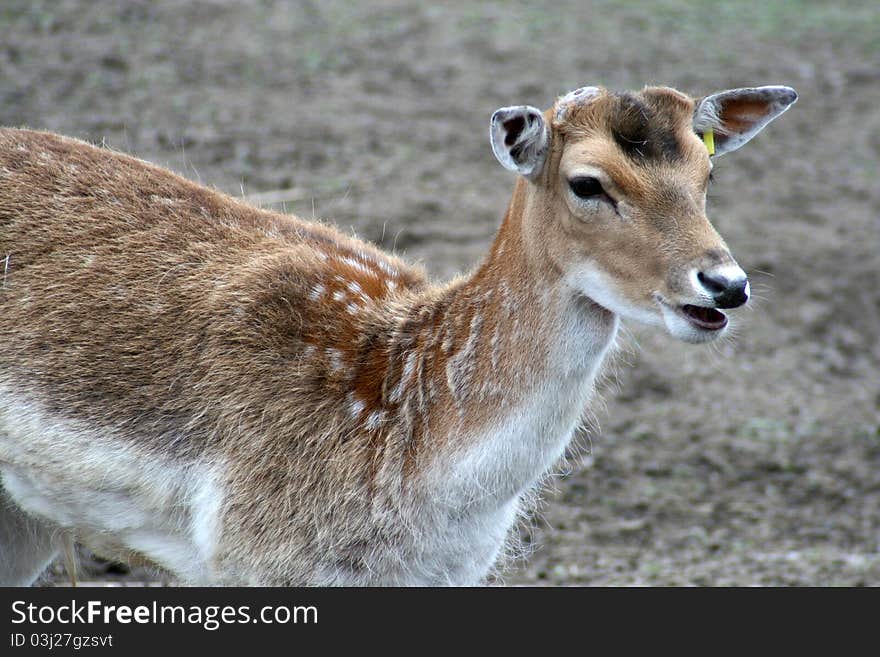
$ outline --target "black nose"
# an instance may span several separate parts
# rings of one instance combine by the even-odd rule
[[[712,272],[699,272],[697,276],[699,281],[712,295],[717,307],[723,309],[735,308],[744,305],[748,299],[748,281],[745,277],[730,279],[721,274]]]

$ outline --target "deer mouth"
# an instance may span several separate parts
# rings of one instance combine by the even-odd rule
[[[722,329],[728,325],[728,319],[725,314],[714,308],[686,304],[677,308],[679,314],[685,318],[691,324],[701,329],[711,331],[717,331]]]

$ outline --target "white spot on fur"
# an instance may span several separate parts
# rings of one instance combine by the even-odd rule
[[[390,401],[395,402],[399,401],[402,397],[408,381],[412,375],[415,369],[417,354],[416,350],[412,350],[407,353],[402,370],[400,381],[392,392],[389,397]]]
[[[343,354],[338,349],[332,348],[327,348],[325,352],[329,360],[329,364],[332,371],[337,372],[344,370]]]
[[[362,301],[367,302],[370,300],[368,296],[364,291],[359,282],[355,281],[351,281],[348,285],[349,291],[359,297]]]
[[[179,200],[166,197],[161,197],[155,194],[150,196],[150,200],[152,203],[165,205],[170,206],[177,204]]]
[[[510,287],[506,281],[502,280],[498,285],[498,290],[501,296],[501,307],[504,311],[507,318],[509,319],[515,315],[517,306],[516,301],[512,295]]]
[[[378,428],[385,420],[385,413],[381,411],[374,411],[370,413],[365,422],[365,427],[368,431],[372,431]]]
[[[365,410],[366,406],[365,402],[355,397],[354,394],[350,392],[347,396],[348,408],[349,415],[354,419],[359,418],[362,412]]]
[[[393,267],[387,262],[381,259],[376,261],[380,268],[387,276],[395,278],[399,276],[399,271]]]
[[[340,257],[340,261],[344,263],[350,267],[359,271],[360,272],[371,275],[375,275],[372,269],[368,267],[361,262],[350,257]]]
[[[491,350],[491,367],[493,372],[497,371],[499,354],[501,345],[500,336],[500,324],[496,323],[493,332],[490,344]]]
[[[370,273],[374,275],[374,276],[378,274],[378,270],[372,268],[373,266],[378,267],[378,260],[375,256],[364,251],[358,251],[357,256],[363,263],[369,265],[371,269]]]
[[[313,286],[308,296],[309,300],[315,301],[325,294],[326,288],[324,285],[319,283]]]
[[[448,388],[459,407],[459,413],[463,412],[462,402],[469,396],[471,387],[472,379],[477,367],[477,348],[483,322],[481,313],[474,313],[470,323],[468,337],[462,348],[447,362],[446,371],[446,379]]]

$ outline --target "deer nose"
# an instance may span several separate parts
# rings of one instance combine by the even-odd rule
[[[698,281],[712,296],[718,308],[724,309],[735,308],[744,305],[749,297],[749,284],[745,273],[738,267],[709,271],[702,271],[697,274]]]

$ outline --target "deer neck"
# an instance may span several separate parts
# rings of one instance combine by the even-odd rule
[[[504,222],[485,260],[472,275],[433,292],[412,307],[403,336],[415,333],[414,350],[403,357],[401,380],[410,380],[403,405],[424,415],[425,450],[430,454],[436,449],[429,436],[442,436],[442,458],[435,459],[445,481],[461,483],[459,495],[487,494],[488,498],[509,498],[534,484],[562,455],[585,411],[596,375],[617,331],[617,317],[567,286],[562,273],[544,265],[539,255],[527,248],[524,215],[531,209],[530,188],[519,180]]]

